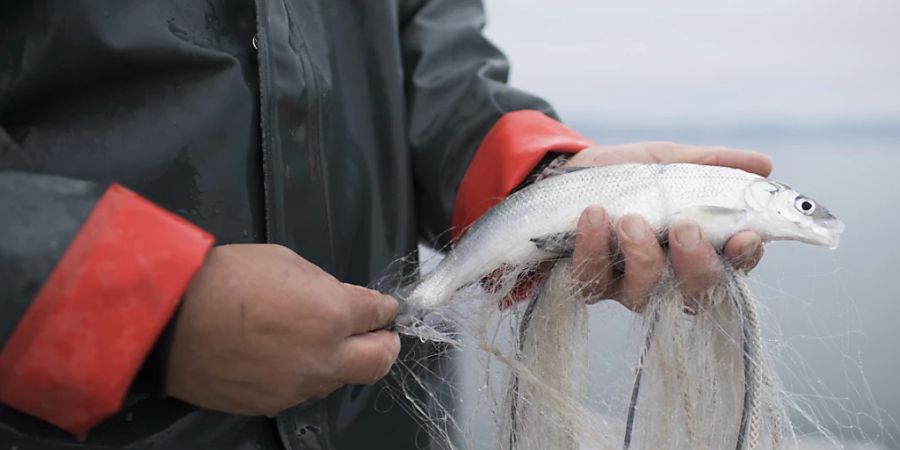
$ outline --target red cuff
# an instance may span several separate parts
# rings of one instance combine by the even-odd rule
[[[118,411],[131,382],[156,339],[173,313],[192,276],[199,268],[213,242],[212,236],[181,218],[162,209],[119,185],[112,185],[99,201],[20,321],[0,353],[0,401],[82,437],[94,425]]]
[[[532,110],[521,110],[505,114],[491,129],[478,148],[460,184],[455,203],[452,220],[452,237],[456,241],[469,226],[521,184],[548,152],[571,153],[577,152],[593,144],[590,140],[538,111]]]

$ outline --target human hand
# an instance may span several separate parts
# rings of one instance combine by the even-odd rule
[[[665,256],[656,236],[641,216],[627,215],[612,224],[602,207],[590,207],[583,212],[578,224],[573,261],[578,277],[585,285],[585,294],[593,298],[615,299],[630,309],[640,312],[646,305],[648,296],[661,275],[665,264]],[[764,154],[716,147],[703,147],[661,142],[648,142],[632,144],[592,147],[581,151],[570,159],[566,166],[597,166],[627,163],[693,163],[731,167],[766,176],[771,172],[771,161]],[[696,309],[698,298],[715,284],[721,270],[720,260],[696,223],[690,222],[674,223],[669,233],[669,256],[689,308]],[[762,244],[760,236],[753,232],[746,231],[735,234],[724,246],[724,258],[737,269],[749,270],[757,265],[762,255]],[[610,245],[614,231],[624,263],[624,273],[619,276],[615,275]]]
[[[362,287],[343,283],[285,247],[268,244],[215,246],[187,289],[175,327],[167,372],[167,390],[170,395],[197,406],[235,414],[272,416],[307,399],[325,396],[345,384],[372,384],[386,375],[399,353],[400,342],[397,334],[382,329],[398,314],[398,304],[393,298]]]

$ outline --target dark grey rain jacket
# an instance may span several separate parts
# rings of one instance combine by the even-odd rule
[[[428,447],[429,437],[383,387],[346,386],[325,400],[306,403],[273,419],[237,416],[203,410],[157,394],[161,335],[184,287],[214,238],[216,243],[282,243],[343,281],[370,286],[376,278],[412,272],[415,265],[391,263],[413,255],[420,240],[446,243],[461,180],[468,176],[475,196],[494,188],[474,186],[493,176],[491,167],[466,175],[474,156],[506,112],[533,109],[552,115],[546,102],[505,85],[508,67],[502,55],[480,33],[485,21],[480,0],[354,0],[60,1],[0,2],[0,346],[0,443],[16,449],[111,448],[162,449],[340,448],[407,449]],[[506,184],[522,182],[516,178],[546,152],[527,157]],[[484,159],[504,159],[504,144],[495,143]],[[123,306],[124,298],[150,305],[146,311]],[[95,397],[108,394],[114,403],[96,408]],[[545,127],[536,133],[549,137],[567,133]],[[523,134],[497,132],[497,143]],[[526,128],[542,119],[511,120]]]

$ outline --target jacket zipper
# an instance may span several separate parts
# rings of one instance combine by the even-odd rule
[[[320,106],[320,88],[317,75],[312,66],[309,53],[308,40],[303,38],[303,32],[301,28],[300,34],[304,44],[299,46],[299,55],[304,77],[310,86],[307,104],[309,121],[306,141],[308,149],[315,154],[317,174],[322,185],[322,198],[325,209],[325,217],[328,236],[328,247],[331,270],[336,270],[336,252],[334,244],[334,229],[332,219],[332,211],[330,199],[330,189],[327,176],[328,172],[325,151],[321,143],[322,108]],[[286,7],[289,22],[293,22],[289,8]]]
[[[270,146],[271,141],[269,124],[266,120],[267,114],[264,109],[268,104],[269,84],[267,74],[269,67],[268,59],[267,32],[265,25],[265,8],[261,3],[266,0],[255,0],[257,20],[257,31],[251,41],[252,47],[256,50],[260,83],[260,119],[262,159],[264,178],[265,216],[266,226],[266,242],[283,241],[285,236],[277,235],[271,209],[271,182],[277,174],[273,173],[273,164]],[[300,53],[300,60],[305,77],[310,84],[311,97],[308,101],[309,117],[316,119],[308,124],[307,144],[311,150],[316,152],[319,177],[323,185],[323,191],[331,265],[334,266],[335,255],[330,203],[328,196],[328,187],[325,177],[324,152],[320,144],[320,136],[321,113],[318,103],[318,88],[315,74],[311,72],[311,65],[309,61],[308,49],[304,46]],[[284,422],[291,417],[290,410],[280,413],[276,418],[276,427],[283,446],[287,449],[292,449],[291,440],[288,435],[288,425]],[[327,448],[334,446],[330,441],[327,421],[319,420],[322,430],[318,440]],[[326,404],[323,400],[312,406],[318,409],[320,415],[327,415]],[[276,228],[283,230],[284,226]]]
[[[265,242],[271,243],[275,237],[272,227],[271,206],[271,181],[273,176],[270,163],[269,146],[269,139],[270,130],[266,119],[267,115],[265,110],[268,96],[269,84],[266,75],[268,67],[268,61],[263,51],[260,51],[260,41],[265,41],[265,28],[262,23],[264,14],[260,1],[256,0],[255,4],[256,16],[256,32],[251,41],[257,60],[259,83],[259,112],[260,140],[262,159],[264,205],[265,235]]]

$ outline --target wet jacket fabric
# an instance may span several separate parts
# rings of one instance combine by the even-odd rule
[[[411,274],[417,241],[443,244],[520,183],[548,152],[576,152],[590,142],[558,123],[546,102],[505,85],[508,67],[502,55],[482,36],[483,10],[480,0],[358,0],[38,1],[0,4],[0,380],[0,442],[19,449],[98,448],[172,449],[177,448],[421,448],[428,445],[427,433],[389,396],[385,385],[344,387],[325,400],[305,403],[273,419],[237,416],[200,409],[158,394],[158,356],[180,297],[212,244],[264,242],[283,244],[345,282],[367,285]],[[405,354],[429,351],[404,342]],[[430,369],[442,373],[445,361]]]

